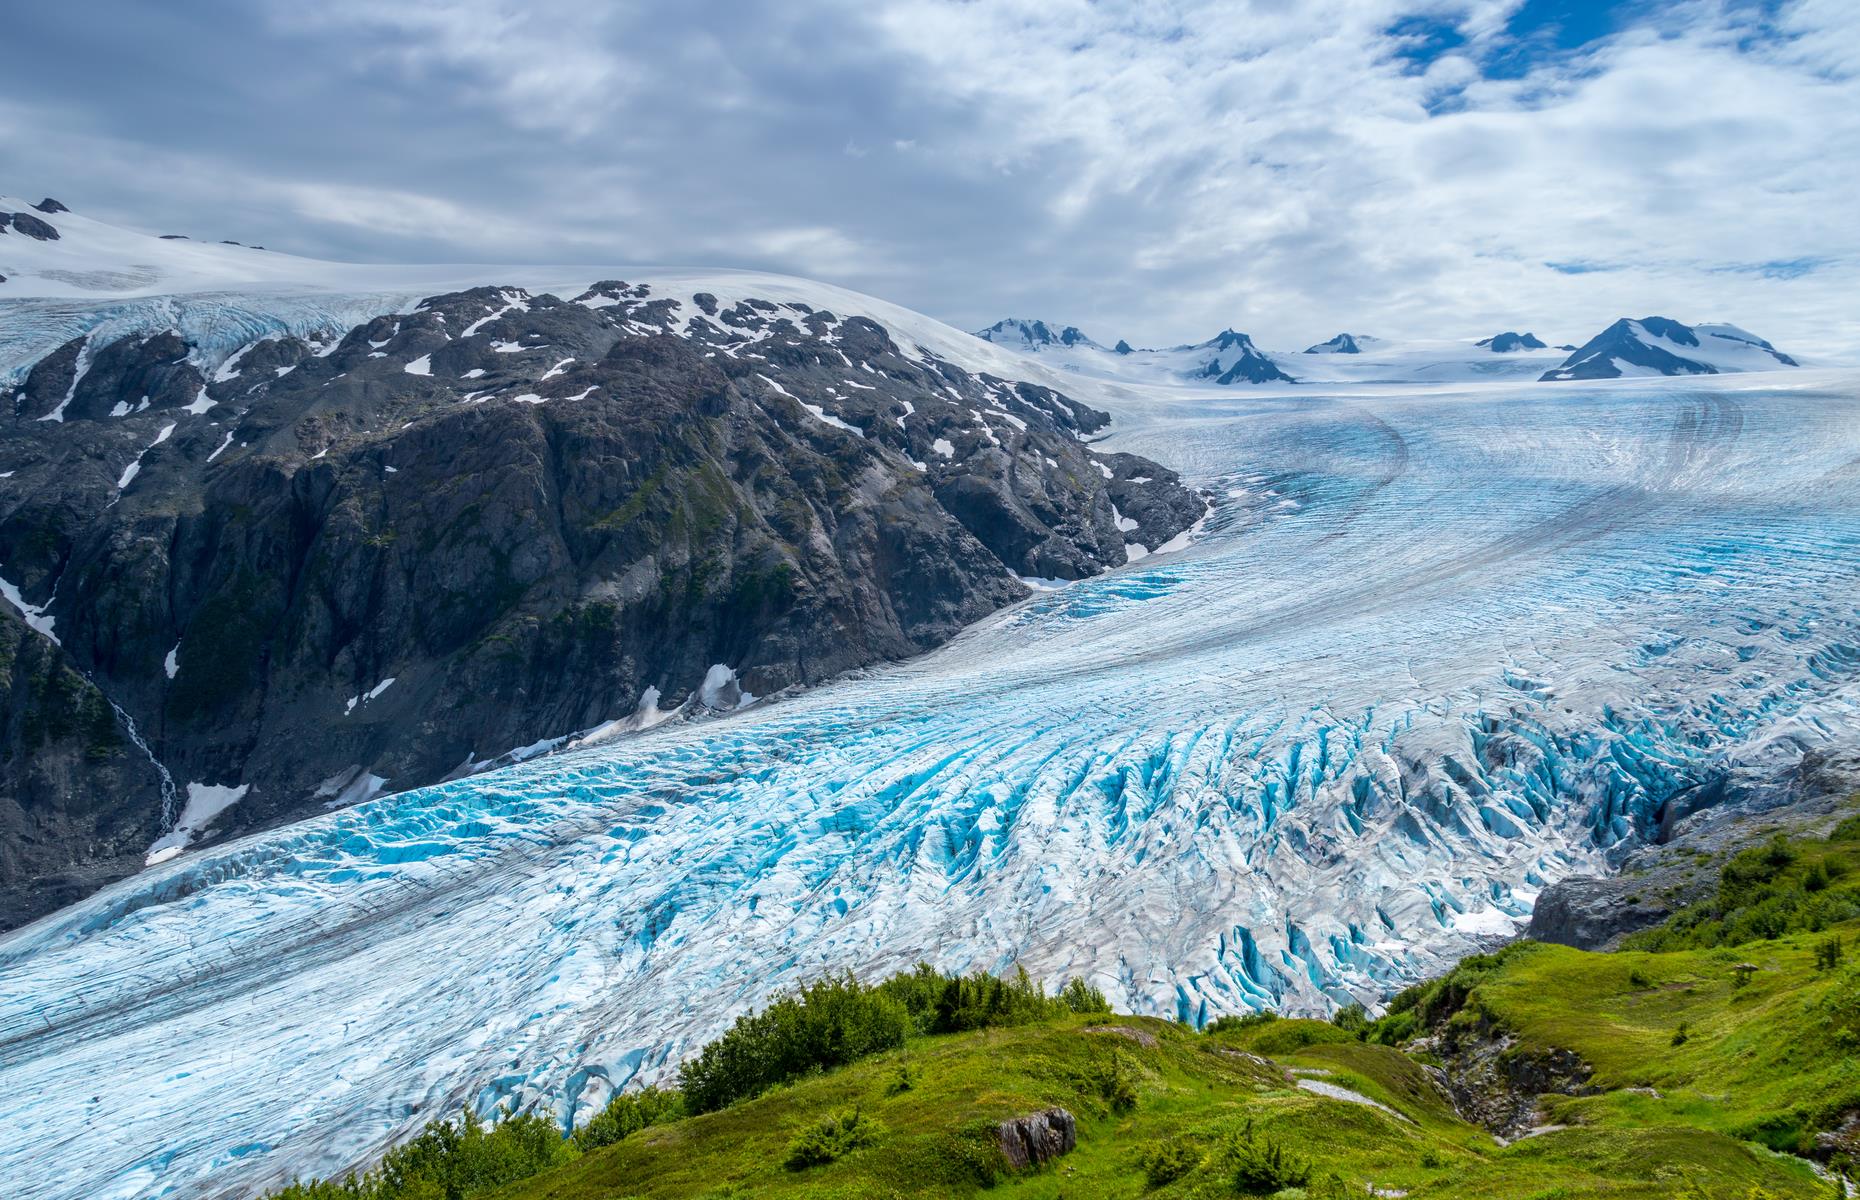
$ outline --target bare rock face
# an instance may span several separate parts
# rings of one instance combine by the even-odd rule
[[[124,710],[177,783],[245,789],[210,832],[229,836],[478,769],[656,706],[716,709],[935,647],[975,620],[1030,594],[1018,576],[1081,579],[1125,563],[1127,539],[1155,548],[1190,526],[1207,506],[1163,466],[1130,455],[1094,453],[1083,439],[1110,418],[1053,390],[977,374],[895,342],[883,326],[786,302],[660,299],[643,286],[607,280],[571,300],[497,287],[443,295],[314,342],[273,333],[216,362],[173,332],[81,336],[45,356],[12,392],[0,452],[0,575],[54,622],[59,642],[38,648]],[[145,788],[119,789],[114,805],[139,806],[137,819],[57,800],[7,767],[0,774],[1,890],[56,872],[78,879],[87,854],[119,876],[136,865],[103,830],[149,823]],[[76,897],[45,891],[46,902],[0,907],[1,929]]]
[[[16,212],[11,215],[11,225],[16,232],[33,239],[43,241],[53,241],[60,240],[60,234],[56,228],[39,218],[23,212]]]
[[[71,211],[66,206],[54,198],[47,197],[31,207],[42,213],[49,215]]]
[[[1462,1118],[1506,1140],[1514,1140],[1543,1124],[1542,1097],[1546,1095],[1588,1095],[1598,1090],[1587,1083],[1593,1068],[1572,1052],[1558,1048],[1540,1052],[1521,1049],[1510,1034],[1479,1024],[1472,1028],[1450,1028],[1446,1033],[1417,1042],[1415,1046],[1438,1055],[1441,1065],[1435,1079]]]
[[[1778,828],[1797,836],[1822,836],[1845,813],[1845,801],[1860,779],[1860,764],[1850,756],[1810,753],[1793,772],[1754,789],[1719,781],[1673,798],[1662,812],[1654,840],[1633,850],[1622,861],[1616,875],[1572,876],[1553,883],[1538,896],[1526,934],[1528,938],[1591,950],[1614,950],[1632,933],[1660,924],[1678,909],[1710,896],[1717,885],[1719,863],[1734,852],[1768,839]]]
[[[1000,1150],[1011,1168],[1020,1169],[1043,1164],[1071,1152],[1077,1145],[1075,1118],[1066,1109],[1056,1107],[1001,1122],[998,1127]]]

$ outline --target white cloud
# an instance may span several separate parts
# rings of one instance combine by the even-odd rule
[[[0,87],[0,151],[44,191],[87,182],[121,220],[144,208],[188,214],[187,230],[342,256],[730,263],[825,276],[973,326],[1008,312],[1041,314],[1144,344],[1183,340],[1232,323],[1271,344],[1299,347],[1343,329],[1390,335],[1480,335],[1516,325],[1563,341],[1627,313],[1736,320],[1780,341],[1860,348],[1860,225],[1847,214],[1860,187],[1860,10],[1845,0],[1796,0],[1773,12],[1703,0],[1621,8],[1637,25],[1569,53],[1521,58],[1530,70],[1492,79],[1480,65],[1521,52],[1508,29],[1520,0],[1321,0],[1240,5],[1224,0],[837,0],[777,6],[730,0],[685,8],[478,0],[335,3],[273,7],[197,87],[227,123],[169,120],[134,129],[146,85],[126,77],[120,95],[51,74]],[[1388,32],[1415,15],[1456,24],[1461,44],[1417,65],[1428,39]],[[1569,275],[1549,263],[1609,268]],[[153,61],[195,52],[181,41]]]

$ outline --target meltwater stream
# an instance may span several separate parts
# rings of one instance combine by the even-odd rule
[[[1787,380],[1666,380],[1327,397],[1126,396],[1114,445],[1173,464],[1219,499],[1198,543],[1002,612],[939,652],[723,720],[668,726],[633,739],[371,804],[173,861],[0,941],[0,1176],[10,1197],[244,1196],[296,1174],[338,1171],[457,1104],[542,1103],[571,1118],[628,1081],[656,1076],[774,988],[843,966],[874,977],[924,957],[950,968],[1024,966],[1048,982],[1083,974],[1124,1007],[1195,1018],[1261,1006],[1304,1011],[1380,995],[1520,926],[1546,881],[1604,865],[1676,793],[1730,774],[1760,786],[1814,751],[1853,747],[1860,715],[1860,386],[1854,374],[1804,373]]]

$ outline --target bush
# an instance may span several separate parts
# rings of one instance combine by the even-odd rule
[[[1151,1142],[1139,1151],[1136,1164],[1144,1174],[1149,1188],[1161,1187],[1178,1179],[1197,1168],[1203,1160],[1203,1152],[1199,1146],[1186,1138],[1177,1137],[1161,1141]]]
[[[1122,1055],[1113,1049],[1108,1055],[1094,1060],[1086,1087],[1106,1101],[1114,1112],[1129,1112],[1136,1107],[1138,1100],[1135,1075]]]
[[[1256,1053],[1269,1056],[1286,1054],[1311,1045],[1339,1043],[1355,1040],[1353,1035],[1327,1022],[1307,1019],[1281,1019],[1249,1038],[1249,1047]]]
[[[712,1111],[813,1071],[844,1065],[875,1053],[901,1047],[912,1026],[910,1014],[896,999],[845,974],[806,985],[789,995],[777,997],[763,1012],[739,1018],[728,1031],[679,1068],[686,1109],[694,1114]]]
[[[678,1092],[649,1087],[639,1092],[615,1095],[604,1109],[573,1134],[576,1149],[584,1152],[613,1144],[638,1131],[653,1125],[679,1119],[683,1114],[683,1099]]]
[[[1250,1120],[1241,1133],[1230,1142],[1228,1149],[1228,1165],[1235,1188],[1243,1193],[1253,1195],[1271,1195],[1284,1189],[1302,1187],[1310,1181],[1312,1170],[1309,1162],[1295,1156],[1274,1138],[1255,1136]]]
[[[1262,1010],[1242,1015],[1224,1015],[1207,1024],[1204,1028],[1205,1033],[1214,1034],[1238,1032],[1259,1027],[1278,1019],[1278,1014],[1271,1010]]]
[[[1850,1036],[1860,1035],[1860,963],[1846,968],[1821,1002],[1821,1007],[1824,1017],[1837,1033],[1844,1033]]]
[[[353,1175],[341,1182],[313,1180],[295,1183],[275,1194],[276,1200],[465,1200],[573,1160],[577,1152],[554,1121],[535,1114],[514,1115],[505,1109],[496,1123],[487,1124],[465,1109],[459,1121],[433,1121],[413,1140],[388,1152],[377,1167],[359,1178]]]
[[[1815,947],[1815,964],[1818,971],[1832,970],[1839,966],[1843,956],[1843,949],[1840,937],[1836,935],[1824,940]]]
[[[911,972],[898,975],[879,984],[876,991],[898,1002],[910,1016],[915,1031],[926,1034],[960,1032],[989,1027],[1025,1024],[1077,1011],[1109,1012],[1109,1006],[1100,992],[1078,980],[1067,985],[1070,996],[1050,997],[1020,968],[1008,979],[978,971],[966,976],[948,975],[922,962]],[[1071,997],[1093,1007],[1073,1009]]]
[[[1085,1014],[1109,1014],[1112,1010],[1108,1001],[1100,989],[1087,983],[1081,978],[1072,978],[1060,990],[1058,998],[1072,1013]]]
[[[883,1130],[856,1106],[827,1117],[800,1132],[789,1144],[784,1165],[790,1170],[800,1170],[832,1162],[858,1148],[874,1144]]]
[[[1359,1036],[1366,1036],[1370,1023],[1365,1007],[1358,1001],[1340,1008],[1331,1018],[1332,1024],[1344,1031]]]

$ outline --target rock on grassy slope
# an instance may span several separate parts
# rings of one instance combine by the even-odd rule
[[[581,736],[648,724],[675,707],[712,713],[876,661],[912,656],[1029,592],[1019,577],[1079,579],[1125,563],[1127,539],[1156,547],[1188,528],[1206,508],[1168,469],[1128,454],[1094,454],[1082,439],[1110,418],[1053,390],[972,373],[916,348],[906,352],[879,323],[790,302],[659,297],[645,286],[608,280],[571,299],[491,287],[441,295],[318,341],[271,333],[213,364],[177,332],[79,336],[38,361],[16,389],[0,474],[0,573],[26,610],[52,620],[59,642],[39,649],[82,674],[131,716],[180,788],[166,821],[140,788],[113,789],[109,804],[72,798],[104,781],[72,781],[56,799],[15,772],[0,778],[0,882],[14,901],[0,911],[0,929],[71,899],[69,881],[103,882],[137,863],[111,831],[138,823],[154,856],[177,851],[206,828],[233,833],[471,771]]]

